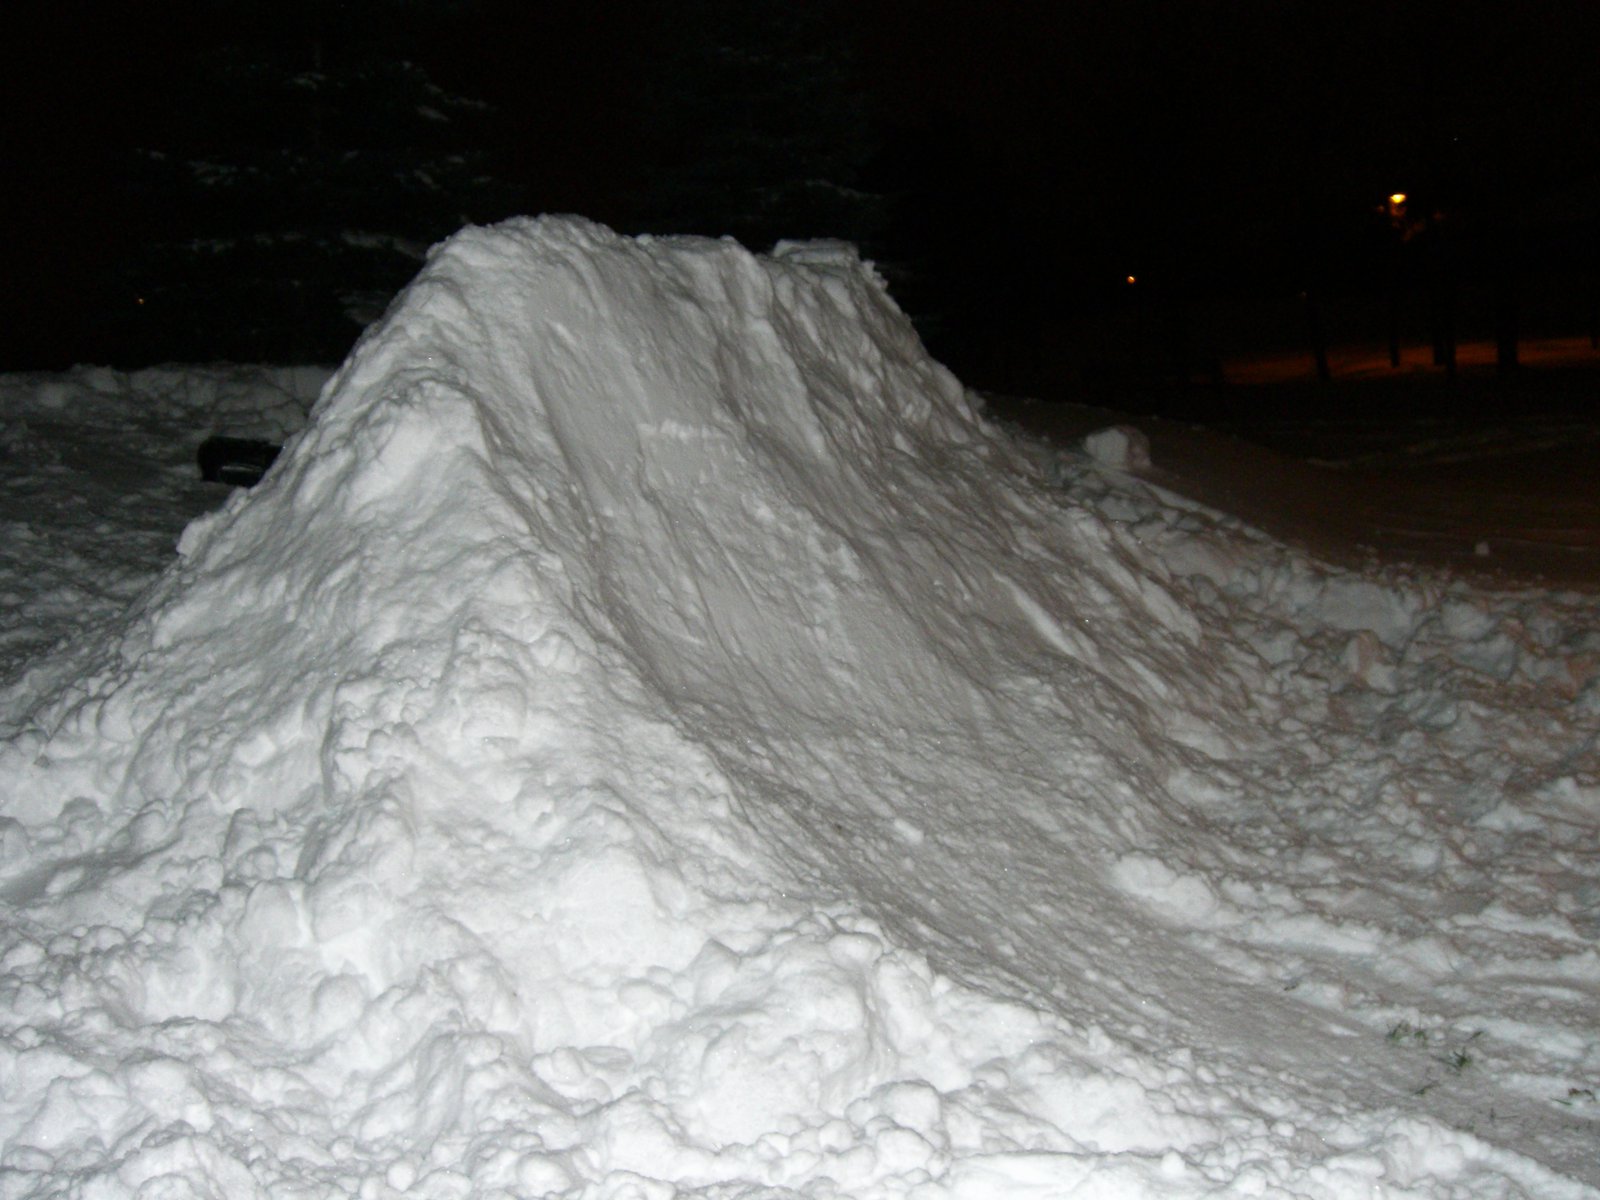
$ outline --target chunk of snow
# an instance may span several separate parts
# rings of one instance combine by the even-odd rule
[[[1119,470],[1136,471],[1150,467],[1151,461],[1148,436],[1136,427],[1116,424],[1089,434],[1083,440],[1084,449],[1096,463]]]

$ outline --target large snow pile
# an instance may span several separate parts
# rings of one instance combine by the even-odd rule
[[[805,244],[759,259],[726,242],[624,239],[575,219],[544,219],[464,232],[443,247],[341,369],[267,481],[186,529],[176,563],[93,645],[20,675],[1,696],[0,1196],[816,1197],[1593,1196],[1600,1182],[1599,631],[1591,598],[1329,572],[1082,454],[1053,459],[986,424],[848,249]]]

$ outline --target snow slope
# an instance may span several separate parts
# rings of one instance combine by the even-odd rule
[[[987,425],[848,248],[811,243],[757,259],[729,243],[622,238],[573,218],[468,230],[444,245],[337,373],[268,479],[187,528],[175,563],[95,638],[16,673],[0,699],[0,1195],[743,1197],[1591,1196],[1600,1194],[1599,626],[1591,599],[1556,593],[1489,594],[1445,578],[1337,574],[1122,473],[1113,455],[1052,454]],[[11,381],[22,398],[80,381]]]

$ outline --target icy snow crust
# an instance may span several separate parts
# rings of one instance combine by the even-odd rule
[[[1028,1197],[1570,1197],[1600,1195],[1598,634],[1591,600],[1556,594],[1485,595],[1448,581],[1337,575],[1138,483],[1100,455],[1048,456],[988,425],[848,249],[807,244],[759,259],[724,241],[626,239],[572,218],[468,230],[445,244],[338,373],[266,482],[187,528],[178,561],[91,647],[22,675],[1,697],[0,1196]]]

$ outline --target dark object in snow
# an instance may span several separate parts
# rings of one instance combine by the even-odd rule
[[[208,482],[217,482],[235,486],[249,487],[258,482],[277,457],[281,449],[279,445],[260,440],[231,437],[217,435],[206,438],[198,448],[197,459],[202,479]]]

